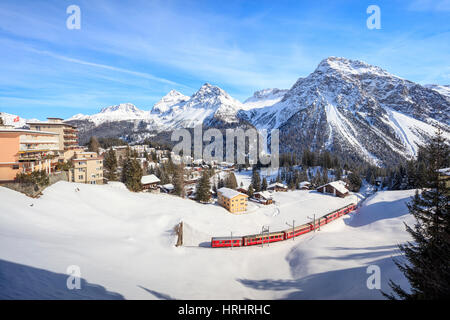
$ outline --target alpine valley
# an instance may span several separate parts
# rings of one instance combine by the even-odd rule
[[[432,85],[421,85],[394,75],[378,67],[359,61],[335,57],[330,57],[323,60],[311,74],[298,80],[289,90],[267,89],[255,92],[253,96],[241,103],[219,87],[206,83],[190,97],[173,90],[156,103],[151,110],[141,110],[129,102],[101,109],[99,113],[92,115],[77,114],[66,121],[79,127],[80,143],[85,143],[91,136],[104,137],[120,137],[130,142],[141,142],[148,138],[164,135],[170,137],[171,130],[179,128],[192,128],[197,125],[222,129],[235,127],[280,130],[280,152],[292,152],[300,154],[305,148],[315,151],[327,150],[353,161],[366,161],[379,166],[394,164],[401,159],[410,159],[417,154],[418,146],[434,134],[438,125],[442,128],[446,137],[450,139],[450,90],[448,86]]]

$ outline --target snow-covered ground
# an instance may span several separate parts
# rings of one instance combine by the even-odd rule
[[[205,205],[164,194],[131,193],[119,183],[101,186],[58,182],[45,190],[42,198],[34,199],[0,186],[0,298],[118,299],[317,299],[383,299],[379,290],[369,290],[366,285],[368,265],[378,265],[381,269],[381,289],[388,291],[387,280],[393,279],[405,287],[405,280],[391,259],[399,253],[397,245],[410,239],[402,222],[413,224],[414,220],[407,212],[405,203],[415,191],[383,191],[371,196],[358,212],[344,217],[314,233],[270,246],[226,249],[210,249],[206,240],[211,236],[227,236],[231,230],[234,235],[261,231],[261,225],[269,225],[272,231],[293,220],[306,221],[308,215],[324,213],[332,207],[339,207],[352,200],[336,198],[314,192],[298,191],[275,194],[279,206],[254,207],[249,214],[233,215],[216,205]],[[83,280],[81,290],[66,290],[67,268],[73,265],[79,266]],[[192,243],[184,247],[175,248],[176,237],[172,228],[181,220],[185,222],[185,230]]]

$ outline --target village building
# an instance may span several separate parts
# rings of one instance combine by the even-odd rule
[[[69,180],[76,183],[97,184],[103,184],[103,157],[98,155],[96,152],[76,152],[72,160],[73,168],[69,172]]]
[[[278,192],[286,192],[288,189],[288,187],[282,183],[276,182],[277,183],[270,184],[267,188],[267,190]]]
[[[142,186],[144,191],[159,192],[159,185],[160,179],[156,176],[153,174],[148,175],[142,176],[141,181]]]
[[[15,129],[11,126],[0,126],[0,181],[13,181],[18,173],[27,173],[39,170],[44,170],[49,174],[54,171],[58,160],[59,143],[58,134],[54,132],[41,131],[21,129]]]
[[[242,193],[244,194],[248,194],[248,188],[246,188],[242,186],[243,187],[240,187],[236,189],[237,191]]]
[[[253,195],[254,198],[258,200],[259,203],[266,205],[272,204],[274,201],[271,193],[267,191],[261,191],[259,192],[255,192]]]
[[[161,185],[160,188],[162,192],[163,190],[163,192],[171,194],[172,193],[176,190],[175,189],[173,184],[164,184],[166,185]]]
[[[48,117],[47,121],[39,122],[27,122],[31,130],[35,131],[39,131],[52,132],[57,134],[58,140],[58,150],[60,161],[66,161],[71,159],[76,151],[80,151],[82,149],[78,144],[78,132],[77,127],[64,122],[62,118],[54,118]]]
[[[317,188],[316,190],[322,193],[331,194],[335,196],[343,198],[349,195],[349,191],[345,182],[338,180],[339,181],[334,181],[326,184]]]
[[[244,194],[232,189],[223,187],[219,189],[217,193],[218,193],[218,204],[222,206],[232,213],[241,212],[245,212],[247,209],[248,199],[248,195]]]
[[[309,190],[311,186],[311,183],[308,181],[302,181],[304,182],[300,182],[298,187],[299,187],[300,190]]]
[[[152,168],[150,169],[155,169],[158,165],[158,164],[152,161],[147,161],[147,165],[149,169]]]
[[[128,146],[115,146],[111,147],[115,154],[118,165],[121,166],[123,165],[123,161],[126,159],[128,151]]]

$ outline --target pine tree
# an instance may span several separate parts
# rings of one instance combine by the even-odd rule
[[[132,191],[137,192],[142,190],[141,179],[143,174],[142,169],[138,160],[127,157],[124,162],[122,172],[122,182],[126,185],[128,189]]]
[[[4,125],[4,122],[2,117],[0,117],[0,125]]]
[[[323,170],[322,179],[322,184],[327,184],[329,182],[328,179],[328,171],[325,167]]]
[[[254,191],[258,192],[261,191],[261,181],[259,171],[256,169],[254,169],[252,173],[252,179],[251,183],[253,187]]]
[[[233,172],[230,172],[227,177],[225,181],[225,187],[232,189],[237,189],[237,185],[238,186],[236,178]]]
[[[362,184],[362,181],[358,173],[354,172],[352,172],[347,176],[350,191],[357,192],[358,192]]]
[[[94,152],[98,153],[100,147],[100,143],[99,142],[95,136],[91,136],[91,137],[88,143],[88,149],[90,152]]]
[[[205,171],[204,171],[198,183],[197,182],[196,195],[196,200],[205,203],[210,201],[211,195],[210,191],[211,187],[209,174]]]
[[[113,181],[117,180],[116,169],[117,171],[117,159],[114,151],[112,148],[106,152],[105,155],[104,162],[105,176],[109,181]]]
[[[185,187],[184,180],[184,167],[181,165],[174,168],[175,172],[173,180],[174,188],[174,193],[179,196],[183,198],[185,197],[185,190],[184,185]]]
[[[342,178],[342,169],[341,167],[337,167],[337,169],[335,171],[335,179],[337,180],[341,180]]]
[[[402,264],[398,261],[394,261],[398,267],[405,275],[411,285],[411,292],[408,292],[390,280],[390,285],[394,292],[393,294],[382,293],[390,299],[420,300],[439,299],[448,299],[450,295],[450,219],[448,205],[450,198],[450,191],[445,181],[440,175],[438,170],[449,166],[449,144],[442,135],[443,131],[439,130],[433,138],[424,148],[424,157],[428,164],[423,188],[415,194],[408,206],[409,211],[417,221],[413,227],[406,225],[407,232],[411,234],[414,241],[399,246],[409,263]]]
[[[261,187],[262,191],[266,191],[268,186],[266,177],[264,177],[262,181],[262,183]]]
[[[250,184],[248,188],[248,189],[247,193],[250,198],[253,197],[254,192],[255,192],[252,185]]]

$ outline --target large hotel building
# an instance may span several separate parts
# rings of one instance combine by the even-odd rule
[[[78,132],[75,126],[63,122],[63,119],[57,118],[47,118],[46,122],[32,122],[26,123],[31,129],[17,129],[11,126],[4,125],[0,125],[0,182],[6,182],[13,181],[18,173],[28,173],[39,170],[44,170],[49,174],[54,172],[58,162],[71,161],[74,167],[69,173],[69,181],[75,182],[103,184],[103,158],[94,153],[90,153],[84,152],[84,149],[78,145]]]
[[[17,129],[7,126],[0,126],[0,181],[13,181],[17,173],[30,172],[37,170],[44,170],[50,173],[52,166],[54,167],[58,161],[57,157],[58,147],[58,135],[52,132]]]
[[[67,160],[73,156],[75,151],[80,150],[80,148],[78,145],[78,132],[76,127],[72,125],[63,122],[63,119],[59,118],[47,118],[48,121],[44,122],[26,122],[30,126],[30,130],[52,132],[57,134],[59,138],[58,151],[60,159]]]

